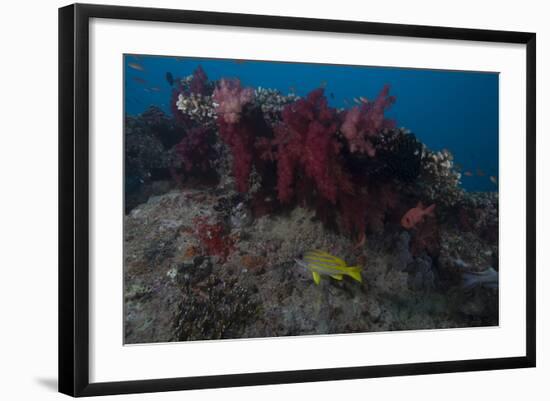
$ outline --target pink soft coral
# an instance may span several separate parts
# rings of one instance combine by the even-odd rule
[[[237,188],[240,192],[246,192],[248,188],[248,180],[252,167],[255,135],[254,128],[248,121],[243,121],[242,117],[243,107],[252,101],[254,93],[251,88],[242,88],[239,80],[230,80],[222,79],[213,94],[213,100],[218,104],[217,109],[217,120],[220,136],[225,143],[230,147],[233,157],[233,174],[236,180]]]
[[[375,137],[385,128],[393,128],[395,124],[392,120],[389,120],[384,117],[385,110],[391,106],[395,101],[395,97],[389,95],[389,87],[387,84],[373,102],[365,102],[360,106],[356,106],[345,113],[343,123],[340,128],[340,130],[346,139],[351,153],[365,153],[370,157],[376,156],[376,149],[371,139]]]
[[[254,91],[250,88],[242,88],[239,80],[236,79],[232,80],[222,79],[213,94],[213,99],[217,104],[217,114],[223,117],[226,123],[231,124],[237,124],[240,120],[242,111],[244,106],[252,101],[254,96]]]
[[[226,234],[224,227],[221,223],[209,223],[206,217],[196,217],[193,222],[198,239],[200,240],[201,245],[208,254],[218,256],[221,260],[225,262],[234,250],[235,239]]]

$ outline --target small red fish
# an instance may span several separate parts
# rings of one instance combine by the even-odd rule
[[[468,171],[467,171],[463,173],[465,174],[464,175],[469,177],[473,176],[472,172]]]
[[[477,175],[481,177],[485,176],[485,172],[483,170],[479,169],[477,169]]]
[[[401,220],[401,224],[404,228],[409,229],[413,228],[414,226],[423,221],[425,216],[433,216],[436,204],[433,204],[425,208],[421,202],[419,202],[416,207],[409,210],[405,213]]]

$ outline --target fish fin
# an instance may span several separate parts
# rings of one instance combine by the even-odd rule
[[[343,275],[341,274],[337,274],[335,275],[331,275],[332,278],[336,280],[341,280],[343,279]]]
[[[335,257],[327,252],[319,250],[314,250],[306,253],[306,255],[309,255],[319,257],[323,257],[331,259],[334,259]]]
[[[424,210],[426,214],[431,215],[433,215],[436,205],[435,203],[429,206]]]
[[[321,276],[316,272],[312,272],[313,278],[316,285],[319,285],[321,280]]]
[[[352,266],[347,269],[347,273],[350,277],[359,282],[362,282],[361,269],[360,267],[356,266]]]

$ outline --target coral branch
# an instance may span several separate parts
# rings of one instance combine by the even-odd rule
[[[377,98],[372,102],[365,101],[361,106],[356,106],[346,112],[340,130],[346,139],[351,153],[359,152],[373,158],[376,154],[376,150],[371,138],[377,137],[384,128],[392,128],[396,125],[393,121],[385,118],[384,113],[395,101],[395,97],[389,95],[389,87],[387,84],[379,94]]]
[[[313,181],[321,196],[332,203],[336,203],[339,189],[349,189],[349,179],[343,170],[339,155],[341,147],[336,135],[338,121],[336,113],[333,109],[329,108],[322,89],[317,89],[309,94],[306,98],[286,106],[282,113],[283,120],[275,129],[275,138],[273,142],[276,149],[276,154],[278,178],[277,186],[279,201],[288,203],[292,199],[297,178],[307,178]]]

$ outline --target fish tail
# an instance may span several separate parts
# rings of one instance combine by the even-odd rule
[[[436,206],[435,203],[431,205],[425,209],[425,213],[431,216],[435,215],[434,214],[434,211]]]
[[[356,266],[352,266],[347,269],[347,273],[350,277],[359,282],[362,282],[361,269],[360,267]]]

